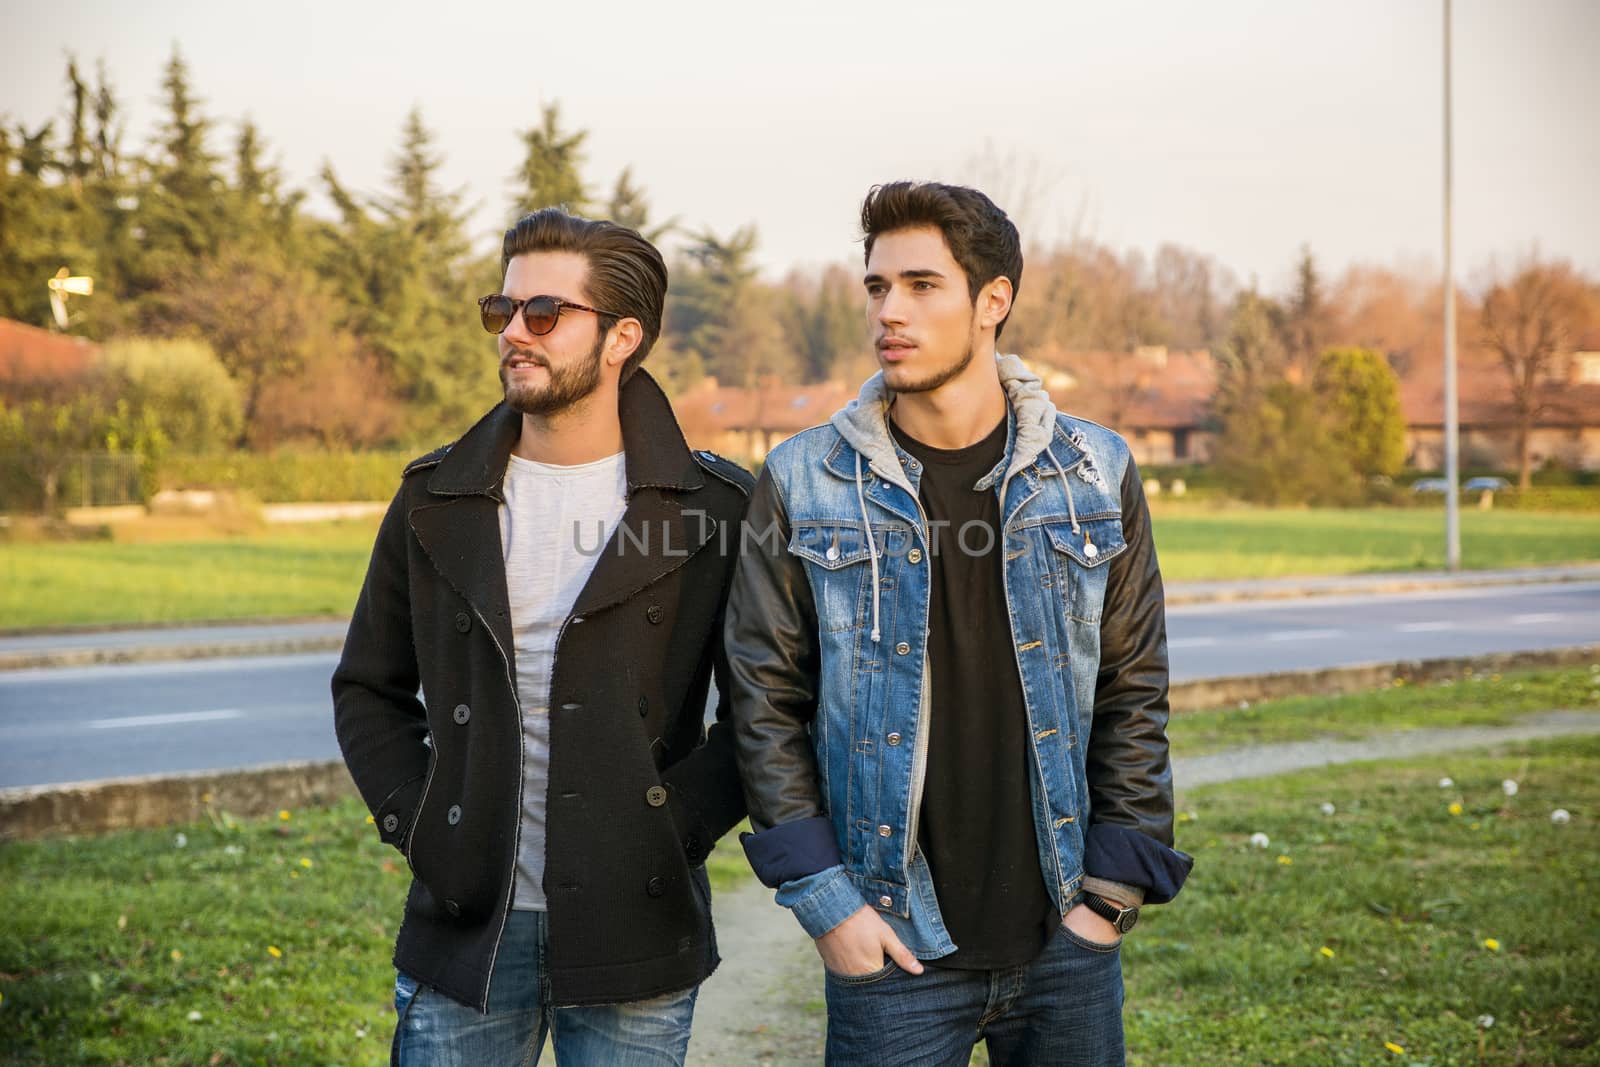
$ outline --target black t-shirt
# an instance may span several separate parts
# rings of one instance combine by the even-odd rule
[[[933,963],[958,969],[990,969],[1028,964],[1040,953],[1057,920],[1040,868],[1029,782],[1029,730],[1011,635],[1003,578],[1004,541],[996,488],[975,491],[972,487],[1002,460],[1008,430],[1004,419],[982,442],[957,450],[933,449],[894,427],[896,441],[923,466],[919,495],[930,526],[931,589],[928,648],[931,726],[918,836],[931,870],[942,918],[958,950]]]

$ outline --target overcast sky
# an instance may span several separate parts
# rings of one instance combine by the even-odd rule
[[[92,67],[101,58],[126,109],[128,148],[145,144],[158,111],[160,71],[176,42],[207,113],[220,121],[212,149],[227,152],[240,117],[253,116],[293,184],[316,191],[315,172],[326,157],[353,189],[379,190],[406,111],[419,105],[446,158],[444,181],[467,192],[479,243],[492,245],[509,219],[509,177],[522,156],[517,133],[537,123],[541,104],[559,100],[567,125],[589,130],[587,180],[604,191],[629,163],[657,213],[721,233],[756,222],[765,272],[859,257],[855,213],[869,184],[902,176],[977,181],[1026,226],[1025,237],[1056,238],[1073,232],[1148,253],[1167,240],[1213,254],[1240,276],[1274,290],[1287,287],[1298,247],[1308,243],[1330,275],[1353,262],[1441,264],[1442,0],[940,3],[569,3],[211,3],[58,0],[0,5],[0,114],[33,127],[63,111],[65,53]],[[1457,0],[1455,5],[1457,269],[1468,281],[1494,257],[1509,263],[1533,247],[1600,273],[1600,4],[1591,0]]]

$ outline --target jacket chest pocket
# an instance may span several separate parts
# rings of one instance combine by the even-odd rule
[[[814,597],[819,626],[824,632],[833,633],[860,628],[870,613],[871,571],[869,547],[859,523],[806,521],[794,523],[788,551],[805,561]]]
[[[1050,580],[1057,590],[1071,619],[1089,623],[1099,623],[1111,561],[1127,549],[1119,514],[1080,521],[1076,533],[1070,522],[1049,522],[1042,526],[1052,549],[1051,557],[1053,565]]]

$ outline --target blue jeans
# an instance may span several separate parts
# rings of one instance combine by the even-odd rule
[[[544,960],[548,937],[545,911],[513,911],[508,919],[492,978],[487,1015],[398,973],[395,986],[396,1027],[391,1056],[392,1067],[530,1067],[538,1061],[547,1035],[553,1040],[558,1067],[683,1067],[698,987],[642,1001],[597,1006],[555,1007],[549,1001],[549,982]]]
[[[1124,1062],[1120,945],[1100,945],[1083,939],[1062,925],[1033,963],[991,971],[943,969],[928,963],[922,975],[911,975],[891,963],[867,975],[846,977],[826,973],[827,1021],[826,1063],[832,1067],[965,1067],[977,1042],[985,1040],[993,1067],[1120,1067]]]

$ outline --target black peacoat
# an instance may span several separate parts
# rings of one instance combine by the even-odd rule
[[[726,694],[722,618],[751,480],[748,472],[708,452],[691,452],[658,385],[641,370],[619,393],[629,499],[623,516],[559,633],[550,688],[550,747],[544,887],[548,901],[550,997],[560,1005],[621,1002],[682,990],[706,978],[718,963],[703,863],[713,843],[745,815],[724,700],[709,731],[704,724],[709,681]],[[396,967],[465,1004],[485,1009],[493,964],[512,901],[521,809],[523,739],[498,511],[508,457],[520,431],[521,415],[501,403],[455,443],[410,463],[381,526],[332,685],[336,731],[348,767],[385,841],[401,850],[414,874],[394,956]]]

